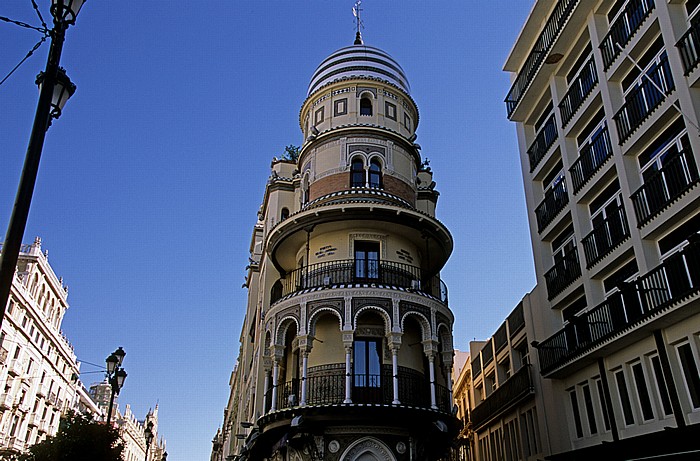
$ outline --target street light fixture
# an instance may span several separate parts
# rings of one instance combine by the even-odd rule
[[[127,376],[126,372],[121,366],[123,359],[126,353],[120,346],[117,350],[108,356],[106,360],[107,370],[107,380],[111,387],[111,393],[106,423],[109,425],[111,420],[114,399],[115,395],[118,395],[122,387]]]
[[[163,453],[161,461],[167,461],[167,455],[168,457],[167,451]]]
[[[148,461],[148,453],[149,449],[154,437],[153,428],[153,422],[149,421],[145,430],[144,433],[145,440],[146,444],[146,448],[145,461]]]
[[[40,91],[36,112],[14,205],[0,256],[0,327],[3,320],[25,229],[35,185],[46,132],[53,118],[58,118],[67,100],[75,91],[75,86],[59,66],[66,30],[75,23],[76,18],[85,0],[52,0],[51,12],[54,28],[47,32],[51,39],[50,49],[45,69],[37,78]]]

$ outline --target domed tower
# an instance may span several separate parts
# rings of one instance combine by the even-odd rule
[[[432,460],[443,455],[457,431],[457,420],[452,416],[451,385],[453,315],[448,306],[447,288],[439,276],[454,246],[448,229],[434,217],[438,193],[430,169],[421,160],[415,132],[420,117],[403,69],[388,53],[357,41],[355,45],[336,50],[318,66],[312,77],[299,119],[304,138],[297,160],[275,160],[251,244],[251,264],[248,275],[249,303],[224,427],[231,435],[229,453],[242,459],[327,460]]]

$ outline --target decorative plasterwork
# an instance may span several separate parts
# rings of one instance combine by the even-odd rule
[[[345,451],[341,457],[341,461],[356,461],[363,455],[369,453],[379,460],[384,461],[394,461],[396,460],[389,447],[379,440],[373,437],[368,437],[357,441],[353,444]]]

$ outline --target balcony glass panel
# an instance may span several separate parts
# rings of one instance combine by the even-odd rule
[[[544,157],[556,140],[558,135],[554,114],[552,114],[537,135],[531,146],[528,148],[527,152],[529,159],[531,173]]]
[[[629,227],[627,223],[624,207],[620,205],[613,210],[606,210],[606,215],[602,221],[595,225],[593,229],[583,240],[583,246],[587,264],[587,268],[590,268],[612,251],[616,246],[630,236]]]
[[[607,124],[603,123],[595,132],[588,143],[584,144],[580,150],[579,157],[574,163],[570,169],[574,190],[576,194],[585,184],[600,168],[612,154],[612,146],[610,140]]]
[[[577,247],[573,245],[561,258],[557,258],[553,267],[545,273],[545,278],[548,294],[548,299],[552,299],[577,279],[581,274],[581,270],[578,256]]]
[[[576,112],[595,87],[598,81],[595,64],[592,56],[581,70],[578,76],[573,82],[559,105],[563,126],[566,126]]]
[[[611,23],[610,30],[601,43],[600,48],[603,58],[604,66],[604,70],[607,70],[621,52],[620,47],[624,48],[638,29],[654,8],[654,0],[630,0],[625,7]]]

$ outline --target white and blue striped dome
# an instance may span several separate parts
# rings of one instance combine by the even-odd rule
[[[380,49],[362,44],[358,44],[342,48],[334,52],[319,65],[312,77],[308,90],[307,96],[323,86],[334,81],[345,78],[362,77],[376,78],[393,84],[410,95],[410,85],[402,68],[390,55]]]

